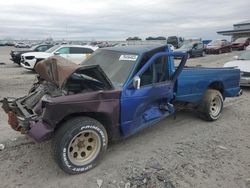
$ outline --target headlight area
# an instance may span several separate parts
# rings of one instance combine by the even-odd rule
[[[25,59],[27,60],[31,60],[35,58],[35,56],[26,56]]]
[[[46,106],[47,105],[51,103],[52,103],[51,97],[48,95],[44,95],[41,99],[41,108],[45,108]]]

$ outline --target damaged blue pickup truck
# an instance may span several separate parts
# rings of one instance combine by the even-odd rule
[[[55,158],[58,164],[65,172],[73,174],[84,172],[94,167],[106,151],[109,142],[130,136],[142,129],[151,125],[172,114],[177,110],[190,108],[202,118],[209,121],[217,120],[223,111],[223,103],[226,97],[233,97],[241,95],[241,90],[239,86],[240,76],[240,70],[232,68],[204,68],[186,67],[187,54],[180,52],[172,52],[168,46],[128,46],[99,49],[80,65],[72,63],[63,58],[55,56],[38,63],[34,68],[39,75],[37,81],[26,96],[18,98],[4,98],[2,107],[9,116],[9,123],[13,129],[29,135],[37,141],[41,141],[55,136],[54,148]],[[175,67],[174,57],[182,58],[180,63]]]

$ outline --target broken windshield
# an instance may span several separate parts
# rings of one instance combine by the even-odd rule
[[[125,82],[127,79],[132,68],[135,64],[138,59],[138,55],[136,54],[127,53],[108,50],[99,50],[94,53],[90,58],[81,63],[83,65],[100,65],[100,66],[112,83],[115,87],[122,87]]]

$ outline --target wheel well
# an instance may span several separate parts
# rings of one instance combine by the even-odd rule
[[[214,89],[220,91],[220,92],[224,98],[224,94],[223,96],[224,92],[224,86],[222,82],[215,82],[211,83],[208,87],[208,89]]]
[[[75,117],[84,116],[92,118],[100,122],[105,128],[107,132],[109,140],[113,139],[112,138],[112,128],[109,126],[113,124],[112,123],[109,117],[105,113],[91,112],[84,112],[82,113],[74,113],[69,115],[65,117],[56,125],[55,130],[56,131],[61,125],[63,123]]]

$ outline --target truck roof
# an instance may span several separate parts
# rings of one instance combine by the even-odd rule
[[[155,49],[162,47],[166,47],[168,45],[132,45],[130,46],[120,46],[114,47],[102,48],[105,50],[115,51],[129,53],[138,54],[140,55],[146,52],[148,52]]]

